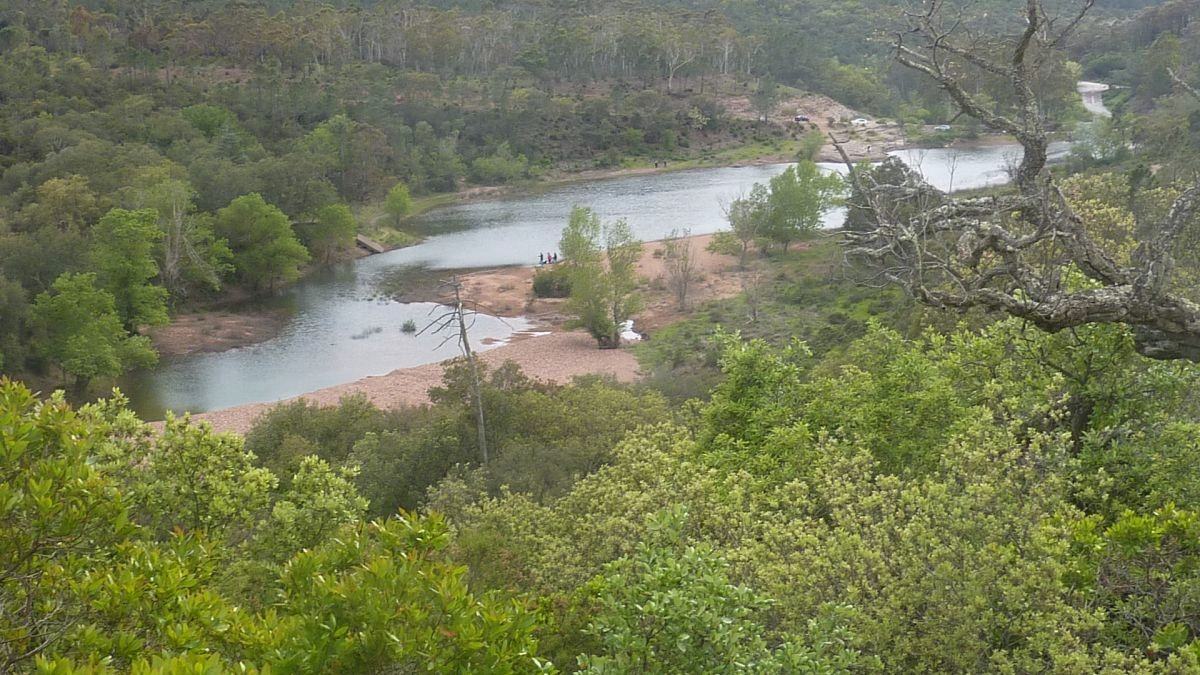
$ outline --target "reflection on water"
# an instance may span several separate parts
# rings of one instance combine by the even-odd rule
[[[786,164],[694,170],[569,184],[542,192],[437,209],[416,220],[414,227],[431,235],[419,245],[331,267],[310,276],[270,302],[289,309],[292,318],[278,337],[259,344],[226,352],[167,359],[156,370],[127,377],[122,387],[140,413],[153,420],[165,410],[204,411],[253,402],[272,401],[400,368],[439,361],[455,355],[453,343],[437,349],[442,337],[431,335],[415,337],[399,332],[406,319],[425,324],[433,304],[396,302],[379,295],[380,282],[399,273],[534,263],[540,252],[554,252],[572,206],[591,206],[605,220],[625,218],[638,238],[649,241],[662,238],[674,229],[688,228],[696,235],[726,228],[723,205],[786,169]],[[907,150],[893,153],[923,173],[932,184],[943,189],[968,189],[1003,183],[1013,145],[960,150]],[[480,316],[471,334],[481,349],[485,339],[503,339],[528,326],[525,321]],[[839,227],[844,215],[839,209],[824,216],[826,227]],[[829,164],[824,169],[837,172],[845,167]]]
[[[539,253],[556,251],[561,232],[574,205],[591,207],[605,221],[624,218],[638,238],[648,241],[664,238],[674,229],[690,229],[693,234],[711,233],[727,227],[722,207],[751,188],[755,182],[764,182],[783,171],[787,164],[695,170],[574,183],[536,194],[518,195],[500,199],[474,202],[438,209],[416,219],[415,228],[436,234],[418,246],[381,255],[370,261],[372,265],[415,265],[438,269],[482,267],[536,263]],[[831,214],[827,224],[836,225],[841,219]]]
[[[1006,143],[997,145],[967,148],[950,148],[908,149],[889,152],[922,175],[927,182],[943,191],[969,190],[1003,185],[1011,181],[1011,176],[1020,162],[1023,149],[1018,145]],[[1064,158],[1071,148],[1068,142],[1053,142],[1047,146],[1047,159],[1052,162]]]

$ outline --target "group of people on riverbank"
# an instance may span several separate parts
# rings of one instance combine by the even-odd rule
[[[546,253],[544,254],[539,252],[539,265],[551,264],[555,264],[559,261],[559,257],[557,253]]]

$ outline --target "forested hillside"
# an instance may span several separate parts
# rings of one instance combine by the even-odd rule
[[[0,672],[99,673],[1200,673],[1200,72],[1195,0],[1070,2],[704,1],[553,2],[27,2],[0,7],[0,376]],[[797,139],[799,131],[725,109],[734,97],[769,110],[782,86],[819,92],[903,123],[995,132],[975,142],[1016,148],[1000,183],[957,193],[937,189],[897,157],[823,173],[807,158],[722,205],[729,224],[703,250],[726,261],[730,292],[689,303],[685,281],[698,285],[690,239],[677,232],[644,251],[668,272],[654,281],[635,278],[643,242],[580,204],[562,224],[562,264],[530,270],[530,294],[566,295],[555,307],[588,343],[641,362],[635,382],[588,376],[559,384],[533,379],[512,362],[489,367],[472,355],[449,362],[422,404],[381,407],[361,393],[324,407],[303,399],[266,406],[243,436],[182,416],[147,425],[119,392],[93,396],[117,374],[157,359],[144,330],[205,302],[270,295],[316,265],[343,259],[359,231],[403,237],[404,218],[436,193],[669,158],[678,162],[701,150]],[[638,346],[623,345],[624,323],[654,291],[678,303]],[[1108,82],[1112,118],[1083,116],[1074,90],[1080,77]],[[822,215],[845,205],[844,229],[819,232]],[[1061,161],[1050,150],[1059,140],[1074,143]],[[391,341],[417,326],[388,326]]]

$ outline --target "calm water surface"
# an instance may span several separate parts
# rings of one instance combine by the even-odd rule
[[[380,296],[379,283],[400,273],[536,263],[538,253],[554,251],[572,206],[590,206],[605,220],[625,218],[638,238],[649,241],[664,237],[673,229],[689,228],[693,234],[711,233],[726,227],[722,206],[784,170],[788,164],[770,165],[696,170],[576,183],[534,193],[437,209],[417,219],[413,226],[428,237],[419,245],[346,263],[312,275],[267,304],[288,309],[292,318],[277,338],[255,345],[219,353],[165,359],[156,370],[132,375],[121,385],[136,410],[148,419],[160,418],[164,410],[200,412],[254,402],[274,401],[391,370],[439,361],[456,355],[453,343],[437,348],[442,338],[436,335],[410,336],[399,331],[406,319],[425,325],[436,305],[396,302]],[[1006,183],[1007,169],[1019,149],[1012,145],[969,149],[908,150],[893,152],[939,188],[960,190]],[[529,327],[523,320],[503,320],[480,315],[471,333],[480,350]],[[840,226],[844,213],[835,210],[824,217],[826,227]],[[1065,144],[1055,144],[1054,152],[1065,152]],[[825,170],[836,171],[844,168],[830,163]]]

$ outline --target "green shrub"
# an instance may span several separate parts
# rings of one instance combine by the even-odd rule
[[[562,298],[569,297],[571,289],[570,279],[566,268],[558,267],[538,272],[533,279],[533,288],[535,296],[541,298]]]

